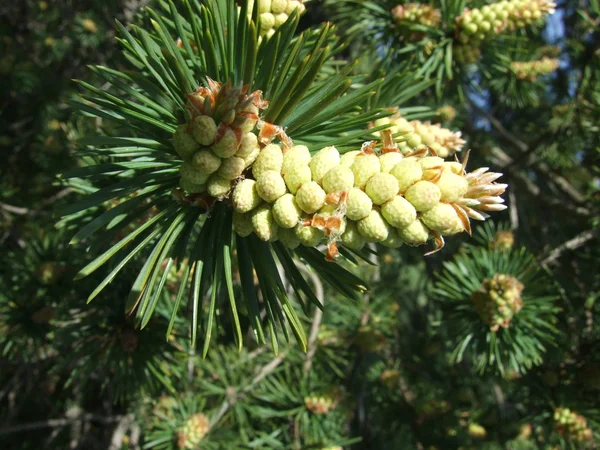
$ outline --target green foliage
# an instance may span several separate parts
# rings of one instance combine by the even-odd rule
[[[0,6],[0,320],[0,439],[4,449],[317,449],[592,449],[600,439],[600,341],[599,216],[600,114],[599,1],[558,2],[557,13],[540,22],[478,38],[469,64],[456,18],[492,2],[443,0],[416,5],[405,1],[311,0],[272,33],[259,37],[264,3],[226,0],[63,2],[25,0]],[[422,248],[390,248],[368,243],[359,252],[341,248],[338,263],[325,261],[326,246],[289,249],[281,243],[236,236],[227,200],[210,207],[178,191],[180,158],[173,145],[173,131],[191,118],[187,94],[214,82],[260,92],[270,106],[260,111],[260,119],[282,127],[289,138],[314,152],[333,144],[343,153],[361,148],[396,112],[408,120],[440,122],[466,140],[470,165],[504,173],[508,211],[483,224],[472,223],[472,239],[456,237],[434,255],[424,257]],[[553,72],[513,64],[539,61],[546,57],[561,62]],[[286,136],[280,133],[272,140],[284,147]],[[408,138],[399,132],[397,142],[404,147]],[[283,7],[272,0],[269,12]]]

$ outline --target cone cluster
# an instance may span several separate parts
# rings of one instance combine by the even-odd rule
[[[457,152],[461,151],[465,143],[461,136],[461,132],[455,132],[443,127],[439,124],[432,124],[430,121],[424,122],[418,120],[408,121],[400,116],[393,116],[376,120],[373,124],[374,126],[387,125],[391,125],[390,130],[395,137],[398,137],[397,142],[399,150],[404,154],[410,153],[421,146],[427,146],[437,157],[446,158]]]
[[[574,442],[581,443],[593,440],[593,432],[587,425],[586,419],[582,416],[567,408],[557,408],[554,413],[555,424],[557,432],[566,438]]]
[[[336,408],[343,395],[342,389],[334,388],[323,394],[313,394],[304,398],[304,403],[307,409],[313,414],[326,415],[328,414]]]
[[[497,232],[493,239],[489,244],[490,250],[503,251],[507,251],[513,248],[515,242],[515,238],[514,234],[510,231],[504,231],[502,230]]]
[[[487,5],[480,8],[466,9],[457,19],[457,38],[461,44],[480,44],[493,36],[529,26],[548,15],[554,12],[556,4],[549,0],[504,0],[499,2]]]
[[[297,9],[299,14],[303,14],[306,9],[305,3],[310,0],[256,0],[259,8],[260,28],[259,32],[261,36],[265,35],[269,37],[275,33],[275,30],[285,23],[290,15]],[[250,14],[255,0],[248,0],[249,5],[248,8]]]
[[[466,175],[463,164],[456,162],[445,162],[441,157],[429,156],[426,149],[404,155],[390,139],[390,144],[378,150],[375,141],[367,143],[360,149],[340,155],[335,147],[325,147],[312,156],[304,145],[285,149],[273,143],[263,148],[252,167],[253,179],[249,178],[240,181],[233,190],[234,226],[237,233],[243,237],[254,233],[263,241],[280,241],[289,248],[295,248],[300,244],[313,247],[323,243],[329,243],[329,257],[335,259],[338,241],[347,248],[358,251],[367,243],[377,242],[395,249],[404,243],[415,246],[425,244],[431,236],[436,240],[436,249],[443,247],[443,237],[470,230],[469,218],[484,220],[487,216],[483,211],[498,211],[506,208],[500,196],[507,186],[493,182],[502,174],[487,173],[487,167]]]
[[[550,0],[502,0],[502,1],[484,6],[480,8],[466,9],[456,20],[456,35],[459,45],[455,45],[453,51],[454,55],[458,61],[464,64],[470,64],[476,62],[480,55],[479,48],[484,41],[496,36],[532,25],[555,11],[555,4]]]
[[[524,288],[523,284],[513,277],[505,274],[496,274],[493,278],[484,280],[481,289],[473,293],[471,297],[476,310],[483,321],[489,325],[491,330],[495,332],[502,328],[507,328],[515,314],[518,313],[523,306],[521,295]]]
[[[257,135],[252,132],[257,123],[260,109],[266,106],[258,91],[248,95],[245,88],[235,88],[228,84],[222,85],[212,81],[207,89],[203,87],[188,95],[188,104],[189,122],[178,127],[173,137],[174,149],[183,160],[180,170],[180,185],[183,190],[192,194],[208,193],[211,197],[220,198],[226,196],[233,186],[233,181],[254,162],[260,150]]]
[[[391,10],[393,22],[397,25],[399,31],[409,40],[414,41],[422,39],[425,34],[419,31],[407,29],[406,25],[420,25],[430,27],[436,27],[441,22],[441,13],[439,9],[436,9],[427,4],[413,3],[402,5],[398,5]]]
[[[477,46],[472,45],[468,44],[453,45],[453,55],[454,59],[461,64],[473,64],[477,62],[481,56],[481,49]]]
[[[523,62],[513,62],[509,65],[517,78],[530,81],[535,81],[537,77],[547,75],[555,71],[559,66],[559,60],[556,58],[543,57],[542,59],[533,61]]]
[[[209,430],[210,426],[208,417],[203,414],[199,413],[190,416],[183,426],[179,430],[177,434],[177,445],[179,449],[196,449]]]

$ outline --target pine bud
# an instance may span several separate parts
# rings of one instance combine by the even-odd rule
[[[453,203],[457,201],[465,195],[468,189],[468,182],[465,178],[454,173],[446,166],[440,178],[436,182],[436,184],[440,190],[441,194],[440,201],[449,203]]]
[[[274,28],[276,29],[278,28],[286,22],[289,17],[286,13],[282,12],[283,13],[276,14],[274,17],[275,21],[274,22]]]
[[[345,153],[341,155],[340,160],[340,166],[350,168],[359,154],[361,154],[361,151],[357,150],[353,151],[350,151]]]
[[[256,189],[256,181],[249,179],[244,179],[236,185],[232,196],[233,206],[235,210],[241,213],[245,213],[250,211],[257,207],[260,203],[261,199]]]
[[[270,9],[273,14],[279,14],[285,12],[285,11],[287,7],[287,0],[271,0],[271,7]]]
[[[283,154],[281,148],[273,143],[265,147],[261,150],[252,167],[252,172],[256,180],[261,176],[261,174],[267,171],[275,171],[279,173],[281,172],[283,163]]]
[[[315,154],[311,159],[309,164],[312,174],[312,179],[317,182],[321,182],[321,181],[325,174],[338,165],[340,161],[340,155],[335,147],[326,147]]]
[[[363,189],[371,177],[380,172],[381,166],[378,157],[373,154],[366,154],[362,153],[357,156],[351,167],[354,174],[354,186]]]
[[[274,28],[275,22],[275,18],[273,14],[269,12],[265,12],[260,14],[260,28],[261,34],[263,34],[269,31]]]
[[[292,250],[297,248],[300,244],[300,240],[296,234],[295,228],[278,228],[278,240],[286,247]]]
[[[312,174],[310,169],[308,165],[297,165],[285,171],[284,178],[285,182],[288,189],[292,194],[296,194],[299,188],[303,185],[310,182],[312,178]]]
[[[383,205],[381,209],[382,215],[391,226],[398,228],[405,228],[415,221],[417,213],[413,205],[401,196],[397,196]]]
[[[311,226],[306,226],[301,222],[296,226],[295,231],[296,235],[300,241],[302,245],[309,247],[314,247],[321,243],[325,237],[322,231],[318,229]]]
[[[270,203],[273,203],[287,192],[285,181],[278,171],[273,170],[269,170],[261,173],[260,177],[257,178],[256,188],[259,196],[264,200]]]
[[[245,167],[245,160],[239,157],[233,156],[226,159],[223,159],[220,167],[215,174],[225,179],[233,180],[241,175]]]
[[[222,160],[212,152],[204,150],[200,150],[193,155],[192,162],[193,166],[200,172],[206,174],[207,176],[217,171],[222,164]]]
[[[439,203],[421,215],[421,219],[429,229],[439,232],[444,235],[454,234],[463,230],[462,224],[457,212],[451,205],[444,203]]]
[[[386,153],[380,156],[379,159],[381,167],[381,173],[390,173],[393,168],[399,163],[403,160],[403,155],[398,152],[389,152],[391,153]]]
[[[341,192],[347,191],[353,187],[354,181],[354,176],[353,171],[346,167],[338,166],[327,172],[322,181],[322,185],[326,193]]]
[[[245,168],[247,168],[254,164],[260,153],[260,147],[256,147],[249,155],[243,158],[245,163]]]
[[[283,156],[283,162],[281,171],[284,175],[297,166],[304,165],[308,166],[311,160],[311,155],[307,147],[302,145],[297,145],[287,150]]]
[[[223,178],[213,173],[209,178],[206,184],[206,188],[208,193],[213,197],[217,198],[221,198],[225,197],[231,188],[231,181]]]
[[[346,225],[346,230],[341,236],[341,240],[343,245],[348,248],[357,251],[362,249],[366,242],[366,239],[359,232],[356,223],[352,221],[348,221]]]
[[[198,193],[205,192],[206,190],[206,185],[204,184],[198,184],[188,181],[188,179],[181,177],[180,179],[179,186],[185,191],[189,193]]]
[[[258,238],[264,241],[272,242],[277,240],[278,230],[278,226],[275,221],[272,214],[271,207],[263,204],[250,212],[253,229]]]
[[[429,237],[429,231],[426,227],[421,220],[417,219],[412,223],[408,226],[404,228],[398,229],[399,237],[407,244],[413,246],[418,246],[426,243]]]
[[[256,134],[250,132],[243,135],[240,145],[236,151],[235,156],[243,158],[246,158],[256,150],[259,149],[258,139]]]
[[[198,143],[194,139],[187,131],[187,125],[184,124],[177,127],[177,129],[173,136],[173,146],[178,155],[184,160],[187,161],[191,158],[198,149]]]
[[[225,131],[218,141],[210,149],[218,156],[222,158],[228,158],[232,156],[236,153],[239,146],[238,138],[235,132],[231,128],[227,127]]]
[[[202,115],[195,118],[192,124],[191,129],[191,133],[193,137],[200,145],[207,146],[211,145],[214,141],[216,137],[217,133],[217,126],[215,122],[211,117]]]
[[[232,218],[233,226],[236,233],[242,237],[246,237],[250,235],[254,230],[250,213],[241,213],[234,210]]]
[[[357,228],[360,234],[364,236],[369,242],[381,242],[388,238],[390,228],[388,224],[377,210],[371,210],[368,216],[362,219],[357,222]]]
[[[279,226],[286,229],[295,227],[299,222],[302,212],[298,206],[295,197],[291,194],[287,193],[278,199],[274,204],[272,210],[274,219]]]
[[[191,416],[177,432],[177,447],[182,450],[187,449],[193,449],[197,448],[204,437],[210,429],[210,424],[208,418],[203,414],[195,414]]]
[[[381,242],[381,246],[382,245],[389,248],[400,248],[403,244],[403,242],[399,235],[397,230],[393,228],[390,228],[389,233],[387,239]]]
[[[307,214],[311,214],[319,210],[325,203],[326,192],[314,181],[303,184],[301,188],[299,188],[296,194],[296,200],[299,207]]]
[[[357,188],[353,188],[349,190],[346,202],[346,216],[351,220],[357,221],[367,217],[372,209],[373,203],[369,196],[361,190]]]
[[[422,179],[423,173],[421,166],[417,160],[410,158],[412,159],[405,159],[394,166],[390,173],[392,175],[398,180],[399,192],[404,193],[411,186]]]
[[[378,173],[369,179],[366,185],[366,192],[375,205],[380,205],[392,199],[398,193],[399,187],[397,179],[393,175],[384,173]]]
[[[441,195],[441,191],[436,185],[428,181],[419,181],[410,187],[405,194],[405,198],[414,206],[417,211],[421,212],[426,211],[432,208],[440,201]]]
[[[191,164],[184,161],[180,167],[180,171],[181,177],[190,183],[198,185],[204,184],[208,180],[209,174],[201,171],[196,168]]]

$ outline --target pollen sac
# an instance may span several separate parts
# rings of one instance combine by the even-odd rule
[[[247,168],[253,165],[260,153],[260,149],[261,148],[257,147],[247,156],[243,157],[245,164],[245,168]]]
[[[397,152],[390,152],[382,155],[379,158],[382,173],[390,173],[393,168],[399,163],[403,160],[402,154]]]
[[[364,188],[371,177],[380,172],[381,166],[378,157],[373,154],[362,154],[357,156],[352,165],[351,168],[354,174],[354,183],[355,187]]]
[[[311,160],[311,155],[307,147],[302,145],[298,145],[291,148],[287,150],[283,156],[282,172],[285,176],[290,170],[293,170],[297,166],[308,166]]]
[[[177,127],[177,129],[173,137],[173,146],[178,155],[184,160],[187,161],[191,159],[194,154],[199,148],[199,146],[195,139],[187,132],[187,125],[184,124]]]
[[[234,210],[232,217],[232,221],[235,232],[242,237],[246,237],[250,235],[254,230],[252,222],[251,214],[247,213],[242,213]]]
[[[200,184],[204,184],[208,180],[209,174],[206,173],[199,170],[190,163],[184,162],[180,167],[180,172],[182,179],[184,179],[188,182],[199,185]]]
[[[283,178],[278,171],[270,170],[262,173],[260,177],[257,178],[256,188],[259,196],[267,202],[272,203],[285,194],[287,190],[285,182]]]
[[[417,214],[416,210],[413,205],[402,196],[396,196],[391,200],[384,204],[381,209],[382,214],[386,221],[392,226],[398,228],[405,228],[415,221]]]
[[[228,158],[232,156],[237,152],[239,145],[238,138],[235,132],[231,128],[227,127],[222,137],[213,145],[212,150],[216,155],[222,158]]]
[[[192,160],[192,164],[198,171],[209,175],[217,171],[222,164],[222,160],[212,152],[206,150],[202,150],[194,153]]]
[[[280,228],[278,231],[278,240],[286,247],[292,250],[296,248],[300,245],[300,240],[296,233],[296,230],[293,228]]]
[[[260,29],[261,33],[266,33],[272,29],[274,28],[275,22],[275,18],[273,14],[269,12],[265,12],[265,13],[260,14]]]
[[[299,240],[302,245],[309,247],[314,247],[323,241],[325,236],[323,232],[317,228],[310,226],[305,226],[302,222],[297,225],[295,229],[295,233]]]
[[[381,246],[382,245],[389,248],[400,248],[404,243],[402,239],[400,237],[397,230],[393,228],[391,228],[388,235],[387,239],[381,242]]]
[[[271,12],[274,14],[284,13],[287,7],[287,0],[271,0]]]
[[[404,193],[411,186],[422,179],[423,173],[421,166],[417,160],[413,159],[405,159],[393,167],[390,173],[398,180],[399,192]]]
[[[254,233],[262,240],[272,242],[277,240],[278,230],[278,226],[274,219],[270,206],[263,204],[248,214],[250,214]]]
[[[399,192],[399,187],[397,179],[392,175],[384,173],[377,173],[366,183],[366,192],[375,205],[380,205],[392,199]]]
[[[361,150],[357,150],[353,151],[350,151],[345,153],[341,155],[340,160],[340,166],[350,168],[354,162],[357,156],[357,155],[361,154]]]
[[[256,180],[261,176],[261,174],[267,171],[275,171],[279,173],[281,172],[283,163],[283,153],[280,147],[274,144],[269,144],[261,150],[252,167],[252,172]]]
[[[256,180],[245,179],[237,184],[233,192],[232,198],[234,210],[243,213],[248,212],[255,208],[261,203],[261,199],[256,189]]]
[[[366,242],[365,238],[358,230],[356,223],[352,221],[348,221],[347,223],[345,232],[341,236],[341,241],[344,246],[348,248],[356,251],[361,250],[364,246]]]
[[[286,185],[288,189],[292,194],[296,194],[299,188],[303,185],[310,182],[312,178],[312,174],[310,168],[306,165],[298,165],[288,169],[284,174],[284,178]]]
[[[239,146],[235,154],[235,156],[245,159],[247,157],[255,151],[260,150],[259,147],[257,135],[251,132],[247,132],[249,133],[244,134],[242,138]]]
[[[228,194],[231,189],[231,181],[223,178],[213,173],[209,178],[206,185],[209,195],[216,198],[223,198]]]
[[[444,203],[439,203],[421,215],[421,219],[429,229],[439,232],[444,235],[455,234],[456,230],[461,229],[461,222],[457,212],[451,205]]]
[[[217,133],[217,126],[215,122],[212,117],[203,115],[201,115],[196,117],[192,123],[191,129],[191,133],[193,137],[200,145],[207,146],[211,145],[214,141],[216,137]]]
[[[400,238],[407,244],[413,246],[417,246],[422,245],[426,243],[429,237],[429,229],[425,226],[421,220],[417,219],[407,227],[397,230]]]
[[[274,219],[280,227],[287,229],[295,227],[299,222],[302,212],[298,206],[294,196],[288,193],[279,198],[274,204],[272,210]]]
[[[387,222],[384,220],[379,211],[372,209],[368,216],[357,222],[357,228],[360,234],[369,242],[380,242],[386,240],[389,234],[390,228]]]
[[[452,203],[457,201],[465,195],[468,189],[468,181],[463,177],[451,172],[447,166],[439,179],[436,183],[441,193],[440,201],[445,202]]]
[[[356,221],[360,220],[368,216],[373,206],[373,202],[367,194],[358,188],[353,188],[349,190],[346,202],[346,216],[350,219]]]
[[[319,210],[325,203],[326,192],[314,181],[302,185],[296,194],[296,200],[299,207],[307,214],[311,214]]]
[[[417,211],[421,212],[426,211],[432,208],[440,201],[441,195],[441,191],[435,184],[428,181],[419,181],[410,187],[405,194],[405,198],[414,206]]]
[[[185,178],[182,177],[179,184],[181,188],[185,191],[189,193],[201,193],[206,191],[206,185],[204,184],[196,184],[189,181]]]
[[[340,157],[339,153],[335,147],[326,147],[315,154],[312,158],[309,164],[312,174],[312,179],[317,182],[321,182],[322,178],[332,169],[338,165],[340,161]]]
[[[225,179],[232,180],[240,176],[245,168],[245,161],[241,158],[234,156],[227,158],[222,160],[222,163],[216,173],[219,176]]]
[[[425,180],[431,181],[435,180],[440,177],[443,170],[444,164],[444,160],[439,157],[426,157],[419,160],[423,173],[422,179]]]
[[[354,183],[354,174],[348,167],[337,166],[327,172],[322,181],[322,185],[326,193],[339,192],[343,192],[352,188]]]

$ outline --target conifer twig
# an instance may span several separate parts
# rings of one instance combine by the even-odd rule
[[[584,232],[565,242],[554,249],[550,252],[541,260],[540,264],[545,265],[554,263],[565,251],[574,250],[580,247],[589,241],[595,238],[599,232],[599,230],[589,230]]]
[[[4,435],[9,434],[46,428],[63,427],[77,422],[88,421],[98,422],[104,424],[108,424],[118,422],[122,419],[123,415],[105,417],[92,414],[83,414],[76,417],[67,417],[34,422],[0,428],[0,435]]]

